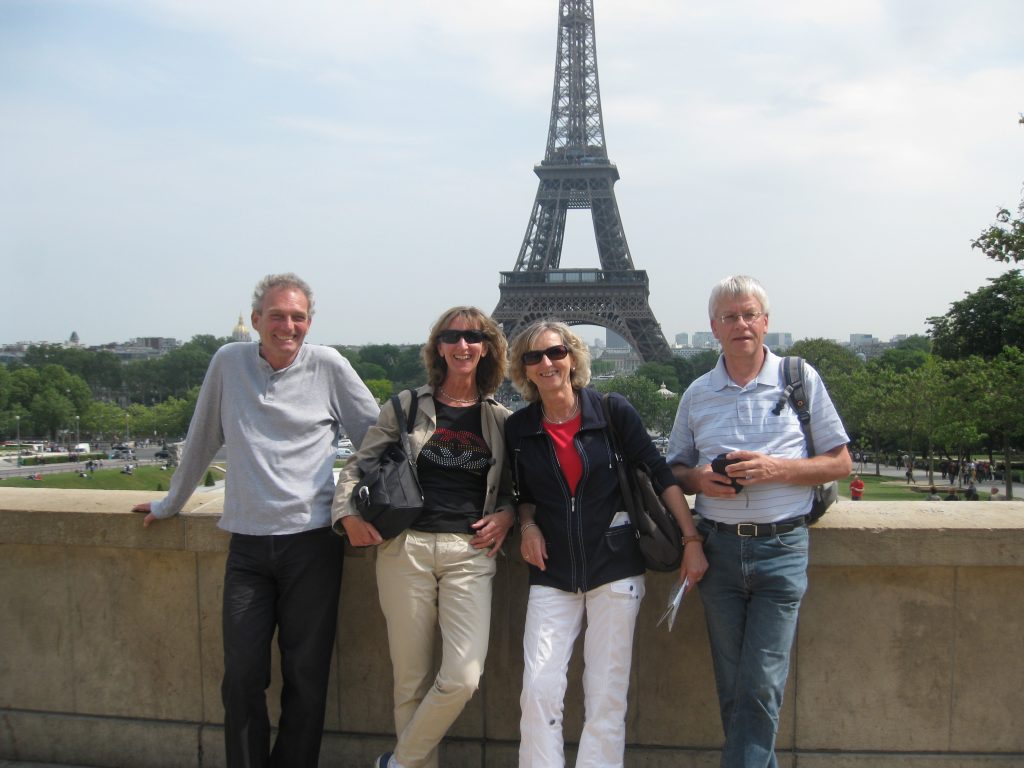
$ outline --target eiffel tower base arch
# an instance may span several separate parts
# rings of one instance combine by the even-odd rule
[[[502,272],[499,302],[492,315],[494,320],[501,325],[510,341],[532,322],[543,319],[556,319],[569,325],[596,325],[612,330],[628,342],[644,362],[671,360],[672,354],[659,325],[650,308],[646,273],[640,269],[621,273],[598,270],[558,270],[539,273]]]

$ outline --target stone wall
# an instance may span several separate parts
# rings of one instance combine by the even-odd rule
[[[911,768],[1024,765],[1024,610],[1024,502],[922,502],[840,502],[812,533],[811,586],[804,602],[779,739],[782,768],[879,768],[896,765]],[[227,536],[216,528],[221,497],[197,493],[183,516],[144,530],[130,507],[150,494],[0,488],[0,759],[142,768],[222,765],[220,598]],[[655,625],[673,577],[650,573],[636,640],[628,722],[628,767],[717,767],[721,734],[699,594],[688,595],[671,634]],[[368,766],[375,755],[392,745],[390,674],[382,616],[376,600],[372,552],[348,550],[321,766]],[[444,744],[441,764],[453,768],[516,766],[521,637],[526,597],[526,568],[516,554],[502,559],[496,576],[491,650],[482,686]],[[582,721],[578,658],[573,664],[566,710],[566,739],[577,739]],[[278,677],[275,669],[271,710],[277,716]]]

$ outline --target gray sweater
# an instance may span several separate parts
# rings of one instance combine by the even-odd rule
[[[276,372],[259,354],[259,343],[229,343],[215,353],[203,382],[180,465],[173,477],[167,497],[152,504],[152,513],[162,519],[178,513],[197,486],[220,447],[227,446],[227,473],[224,511],[218,526],[229,532],[253,535],[291,534],[328,526],[334,490],[334,444],[342,428],[358,447],[369,427],[376,423],[380,408],[347,360],[331,347],[304,344],[292,365]]]

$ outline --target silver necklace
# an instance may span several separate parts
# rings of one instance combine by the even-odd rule
[[[578,412],[580,403],[578,395],[574,394],[574,402],[573,406],[567,415],[561,419],[554,419],[548,415],[542,403],[541,405],[542,413],[544,420],[550,423],[558,425],[566,423],[574,419]]]
[[[452,395],[442,386],[440,386],[439,390],[443,396],[453,402],[464,404],[475,404],[480,400],[479,395],[471,399],[465,399],[456,397]]]

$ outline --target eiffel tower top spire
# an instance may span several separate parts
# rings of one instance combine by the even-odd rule
[[[597,62],[593,0],[560,0],[557,55],[550,121],[544,164],[580,163],[602,159],[607,161]]]

